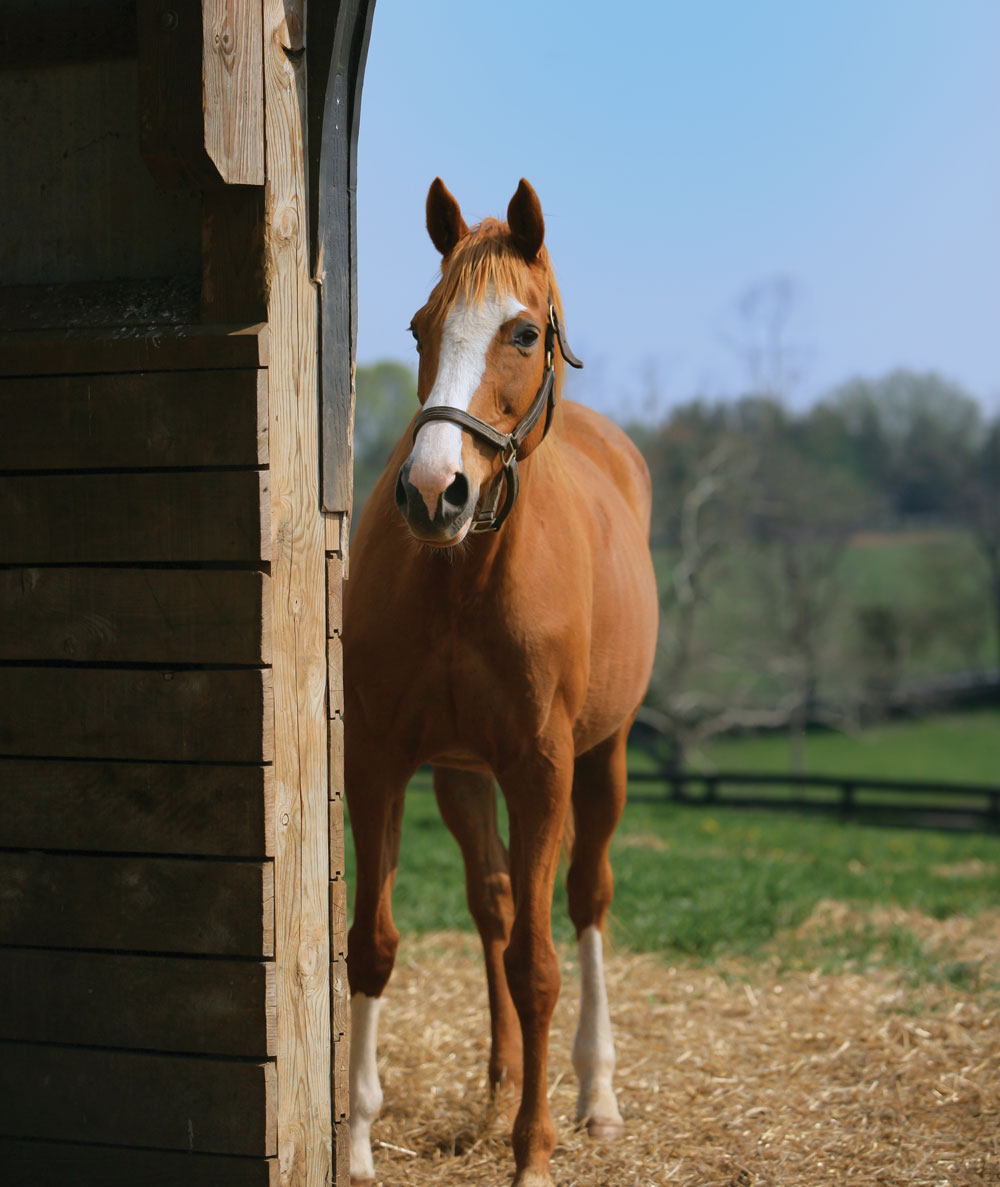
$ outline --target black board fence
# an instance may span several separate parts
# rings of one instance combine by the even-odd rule
[[[629,792],[633,801],[668,802],[695,806],[781,809],[835,813],[845,819],[961,830],[980,829],[1000,833],[1000,785],[949,782],[938,780],[913,780],[801,774],[728,771],[686,772],[665,769],[628,772],[630,787],[659,785],[661,794]]]

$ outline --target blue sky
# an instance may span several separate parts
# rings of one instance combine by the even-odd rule
[[[731,343],[755,334],[735,311],[740,294],[777,276],[791,278],[795,295],[785,337],[806,361],[789,397],[800,406],[853,374],[879,375],[897,366],[936,370],[960,383],[992,409],[1000,407],[1000,0],[757,0],[610,4],[563,0],[488,6],[469,0],[377,0],[364,88],[359,164],[359,362],[414,357],[406,326],[434,282],[439,260],[423,229],[427,185],[439,173],[461,203],[468,222],[503,212],[522,174],[536,187],[546,215],[547,241],[562,288],[569,339],[588,367],[573,378],[570,394],[619,417],[661,411],[693,394],[734,395],[746,384],[747,367]]]

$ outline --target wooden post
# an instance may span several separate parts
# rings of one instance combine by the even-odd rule
[[[305,92],[302,5],[296,0],[264,0],[263,13],[269,300],[270,356],[270,425],[274,688],[274,712],[281,727],[275,745],[275,940],[277,965],[278,1091],[278,1149],[281,1183],[287,1187],[325,1187],[331,1180],[331,1055],[327,758],[324,524],[319,507],[317,361],[317,293],[310,279],[307,227]]]

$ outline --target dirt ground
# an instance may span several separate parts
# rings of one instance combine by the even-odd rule
[[[964,992],[946,983],[909,987],[904,978],[884,970],[831,975],[756,965],[711,970],[676,967],[657,955],[610,954],[607,975],[618,1053],[616,1084],[628,1133],[617,1143],[597,1144],[573,1128],[576,1086],[568,1056],[576,1022],[576,963],[571,950],[563,954],[563,988],[551,1031],[550,1098],[559,1136],[551,1168],[557,1187],[644,1187],[667,1184],[731,1187],[781,1187],[835,1183],[949,1187],[1000,1183],[1000,1024],[997,991]],[[378,1179],[387,1186],[507,1185],[512,1168],[508,1123],[487,1107],[488,1022],[484,979],[475,937],[452,933],[404,939],[382,1016],[379,1059],[386,1104],[373,1132]],[[945,923],[909,916],[908,924],[927,933],[947,928],[950,950],[995,969],[1000,955],[1000,917]],[[807,924],[824,927],[830,912]]]

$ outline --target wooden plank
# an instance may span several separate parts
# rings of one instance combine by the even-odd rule
[[[278,1127],[285,1187],[325,1187],[332,1177],[329,917],[327,891],[329,883],[325,639],[325,527],[319,506],[317,350],[317,296],[309,269],[305,142],[305,16],[303,0],[264,0],[264,62],[268,189],[268,320],[271,331],[270,438],[274,547],[272,559],[275,717],[282,727],[275,738],[276,849],[275,888],[279,1082]]]
[[[64,660],[86,662],[185,664],[269,664],[271,655],[271,596],[269,575],[253,571],[68,568],[13,568],[0,571],[0,660]]]
[[[205,190],[202,195],[202,268],[201,317],[207,323],[242,322],[260,322],[266,318],[266,302],[264,193],[262,188],[250,186],[227,187]]]
[[[267,1059],[274,1054],[276,1039],[274,1012],[274,968],[273,963],[0,948],[0,1039]]]
[[[342,716],[335,716],[329,720],[329,794],[331,799],[343,798],[344,794],[344,724]]]
[[[26,331],[0,336],[0,376],[27,376],[69,374],[95,374],[160,370],[194,370],[267,367],[269,354],[269,336],[266,324],[249,325],[159,326],[144,333],[132,327],[120,332],[103,328],[54,332],[50,330]]]
[[[338,634],[342,633],[343,623],[343,582],[344,578],[342,557],[338,555],[327,555],[327,590],[328,594],[327,609],[327,627],[328,635]]]
[[[161,372],[76,376],[17,377],[0,381],[0,421],[6,428],[0,439],[0,471],[58,470],[149,469],[164,467],[258,466],[267,464],[267,370],[245,368],[174,373]]]
[[[8,1137],[113,1143],[195,1152],[270,1156],[275,1154],[275,1065],[110,1051],[0,1043],[0,1097],[4,1102],[4,1129]]]
[[[335,1122],[333,1128],[333,1137],[334,1187],[344,1187],[350,1183],[350,1143],[351,1145],[349,1122],[344,1119]]]
[[[2,851],[0,855],[0,943],[25,946],[249,957],[273,956],[273,863],[177,859],[153,857],[86,856]]]
[[[347,893],[347,885],[345,879],[337,879],[330,882],[330,900],[331,956],[335,958],[346,957],[347,953],[348,925]]]
[[[224,471],[156,471],[148,473],[25,475],[0,477],[0,520],[6,527],[0,535],[0,564],[87,563],[186,563],[230,561],[252,563],[269,557],[271,547],[267,471],[228,470]]]
[[[344,705],[343,643],[340,635],[333,635],[327,640],[328,658],[328,673],[329,691],[328,710],[331,718],[337,715],[343,716]]]
[[[346,877],[345,856],[344,805],[342,798],[332,798],[329,804],[329,818],[330,872],[331,880]]]
[[[340,553],[342,549],[342,544],[345,513],[332,513],[324,515],[325,537],[325,546],[327,553]]]
[[[272,857],[274,846],[272,771],[268,766],[7,759],[0,759],[0,846],[11,848],[240,857]]]
[[[342,1121],[348,1118],[350,1113],[349,1082],[350,1028],[333,1043],[332,1056],[332,1103],[333,1117],[335,1121]]]
[[[82,5],[67,3],[56,9],[46,7],[43,17],[35,7],[0,14],[0,69],[52,68],[56,66],[135,56],[137,49],[134,7],[125,0],[107,0],[107,2]]]
[[[191,671],[30,667],[0,667],[0,756],[156,760],[187,762],[269,762],[272,756],[273,724],[270,671],[249,669]]]
[[[202,74],[205,148],[223,180],[232,185],[263,186],[265,179],[263,125],[262,32],[261,5],[250,0],[202,0],[203,66]]]
[[[309,64],[310,177],[309,209],[316,232],[315,273],[321,287],[321,307],[323,506],[329,512],[350,512],[353,495],[353,427],[355,396],[355,353],[357,320],[356,217],[357,149],[362,85],[375,0],[344,0],[336,6],[323,6],[318,13],[310,13]]]
[[[255,1158],[132,1149],[108,1146],[28,1141],[0,1137],[0,1159],[6,1187],[109,1187],[273,1187],[279,1187],[280,1176],[277,1158]],[[349,1161],[345,1176],[337,1182],[342,1186],[349,1181]]]
[[[346,958],[340,957],[333,961],[331,967],[332,1034],[335,1042],[350,1032],[350,994]]]

